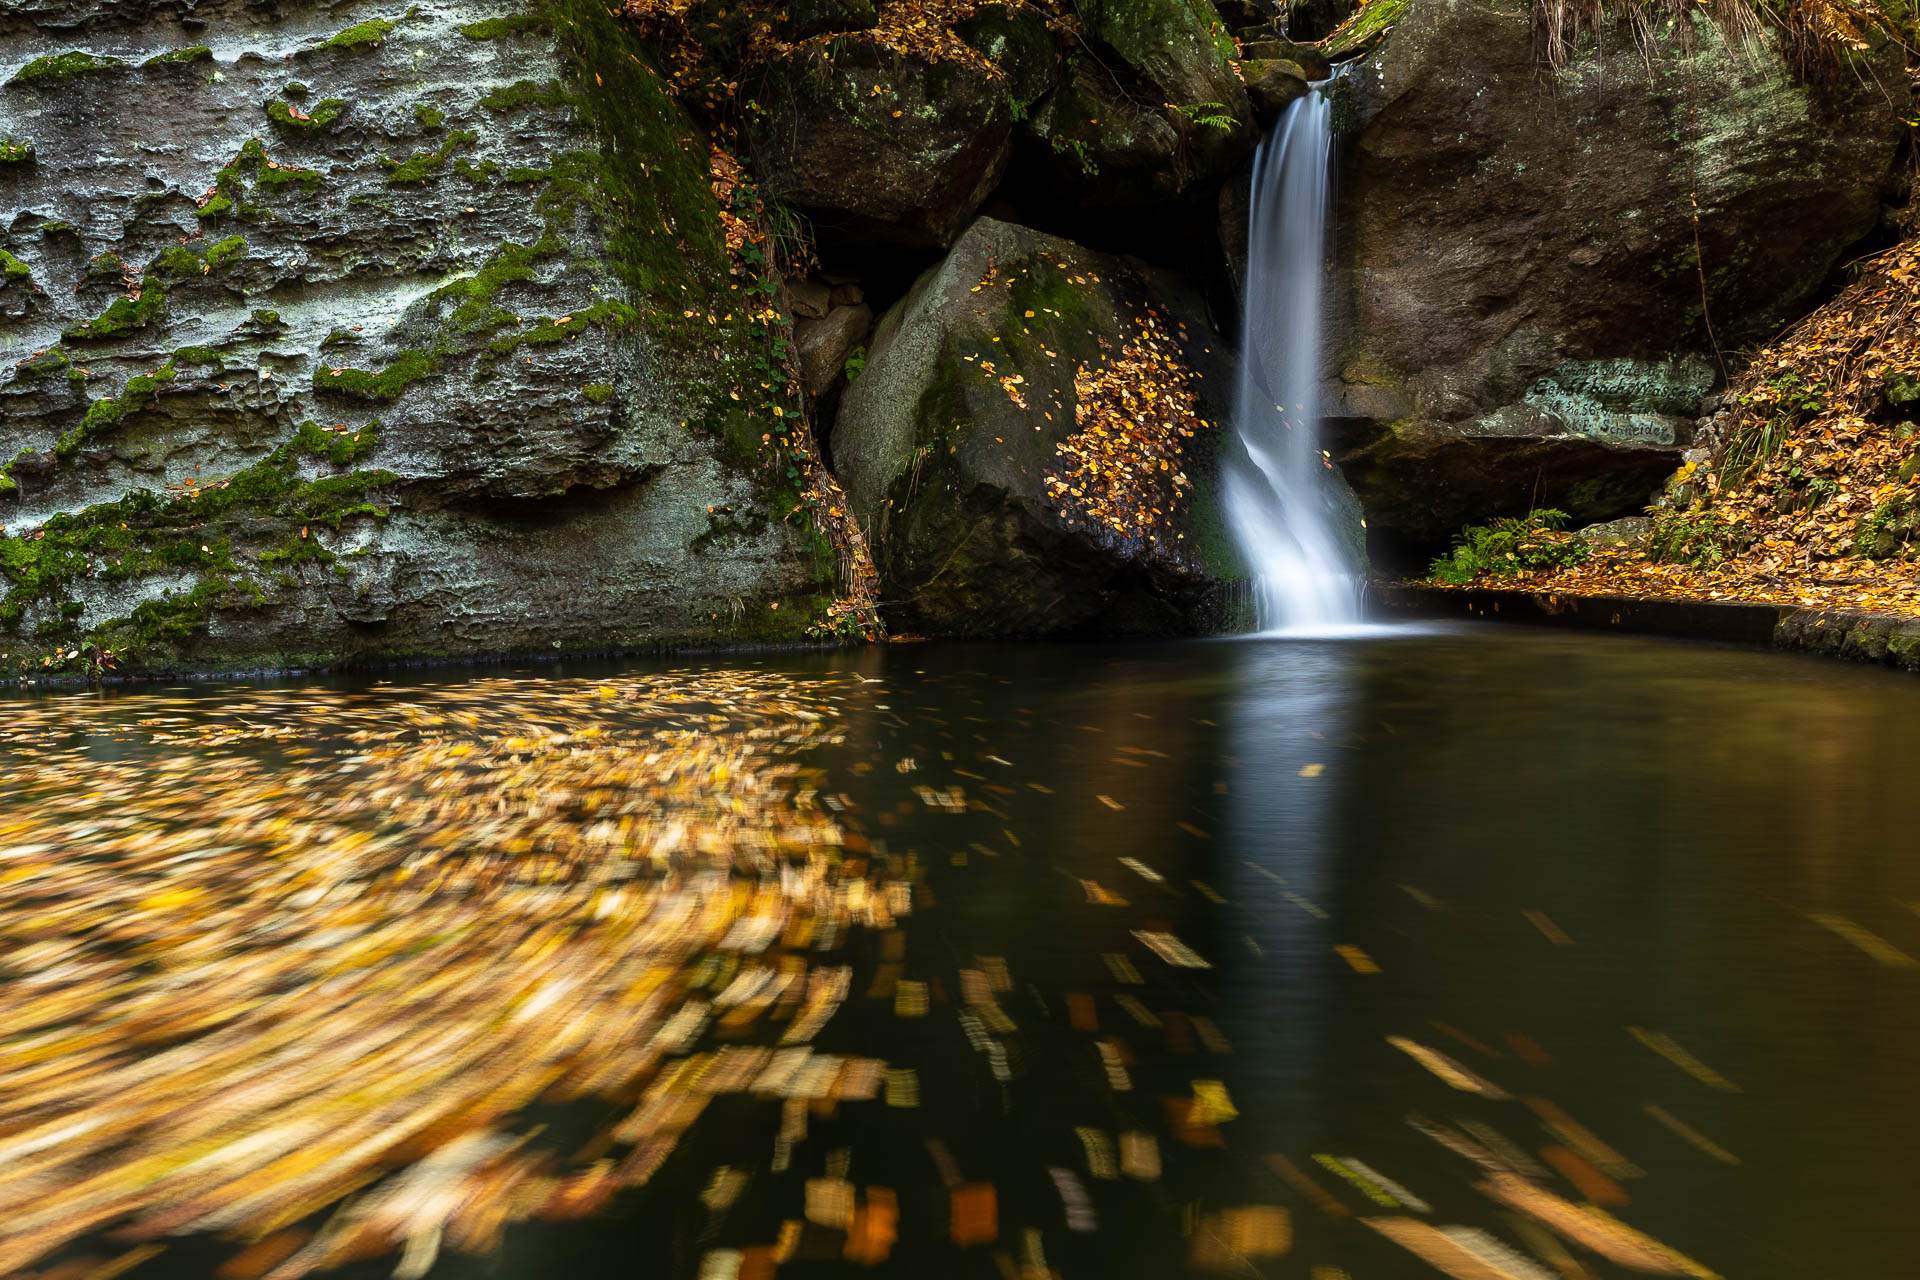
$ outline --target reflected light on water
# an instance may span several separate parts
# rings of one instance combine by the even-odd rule
[[[1909,1235],[1895,1187],[1915,1180],[1920,1120],[1910,1102],[1920,910],[1907,784],[1920,767],[1920,690],[1906,682],[1769,655],[1538,633],[1392,628],[1353,637],[1145,646],[929,646],[680,665],[13,699],[0,726],[0,1017],[0,1271],[49,1277],[614,1276],[643,1255],[669,1276],[1537,1275],[1905,1275]]]

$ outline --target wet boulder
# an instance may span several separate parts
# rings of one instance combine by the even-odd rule
[[[1191,178],[1181,165],[1181,133],[1164,110],[1144,106],[1123,88],[1096,58],[1078,51],[1067,59],[1062,85],[1035,114],[1028,127],[1043,148],[1054,183],[1096,204],[1145,204],[1177,198],[1186,188]]]
[[[1236,564],[1218,507],[1217,474],[1225,444],[1231,365],[1195,297],[1139,265],[1013,224],[981,218],[881,321],[863,371],[844,394],[832,437],[835,466],[871,538],[891,624],[901,631],[948,635],[1190,633],[1219,627]]]
[[[1741,52],[1694,14],[1691,38],[1656,32],[1645,54],[1631,32],[1614,26],[1579,36],[1561,70],[1541,66],[1526,0],[1426,0],[1406,8],[1382,44],[1341,80],[1335,116],[1358,125],[1337,183],[1342,202],[1345,319],[1326,403],[1338,407],[1342,460],[1376,528],[1431,546],[1465,523],[1534,506],[1557,506],[1584,522],[1639,510],[1688,445],[1692,423],[1735,352],[1800,313],[1850,246],[1875,226],[1899,141],[1906,93],[1896,51],[1869,52],[1834,76],[1800,78],[1765,40]]]
[[[912,245],[943,246],[951,243],[998,181],[1008,156],[1013,114],[1003,72],[971,49],[903,53],[862,35],[838,35],[803,41],[758,67],[745,89],[747,129],[754,171],[769,194],[809,211],[818,223],[844,234],[863,234]]]
[[[985,3],[977,7],[972,14],[956,23],[955,34],[1001,70],[1014,113],[1024,115],[1059,83],[1062,58],[1044,14],[1030,5],[1011,3]]]
[[[1291,103],[1308,92],[1308,73],[1296,63],[1283,60],[1250,60],[1241,63],[1241,71],[1258,118],[1263,124],[1271,125]]]
[[[1237,55],[1231,36],[1208,0],[1096,0],[1079,8],[1085,45],[1069,57],[1061,88],[1033,114],[1031,125],[1061,185],[1083,189],[1103,203],[1151,203],[1175,198],[1227,174],[1256,145],[1257,133],[1253,104],[1232,62]]]
[[[1302,78],[1311,81],[1325,80],[1331,73],[1331,67],[1325,54],[1318,46],[1293,41],[1277,34],[1263,33],[1251,38],[1243,37],[1241,48],[1243,63],[1250,61],[1278,61],[1290,64]]]

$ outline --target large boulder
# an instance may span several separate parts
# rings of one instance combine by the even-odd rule
[[[955,35],[993,64],[1003,76],[1012,111],[1022,117],[1054,88],[1059,79],[1061,56],[1045,14],[1037,7],[1014,0],[994,0],[981,4],[954,25]]]
[[[766,350],[737,301],[705,144],[602,4],[556,0],[532,12],[498,1],[358,14],[352,25],[319,9],[233,11],[211,50],[149,5],[1,4],[0,123],[31,161],[0,165],[0,262],[20,262],[31,303],[0,318],[0,670],[109,649],[123,670],[234,667],[799,637],[823,612],[834,578],[810,522],[755,453],[773,406],[730,398]]]
[[[830,36],[799,42],[758,66],[745,86],[747,131],[754,169],[771,195],[809,211],[821,223],[843,234],[862,234],[913,245],[945,247],[959,233],[997,182],[1008,158],[1013,108],[1004,71],[970,47],[904,52],[865,34]]]
[[[1217,476],[1225,441],[1231,365],[1194,299],[1138,266],[1020,226],[982,218],[881,322],[863,372],[845,393],[832,437],[836,468],[873,543],[891,623],[905,631],[957,635],[1196,632],[1220,626],[1227,582],[1239,573],[1217,505]]]
[[[1050,160],[1058,183],[1100,203],[1136,204],[1166,201],[1218,180],[1251,151],[1257,140],[1254,107],[1232,61],[1237,54],[1231,37],[1209,0],[1091,0],[1078,8],[1084,43],[1069,57],[1061,87],[1032,114],[1029,127]]]
[[[1691,421],[1735,352],[1802,311],[1847,247],[1873,228],[1900,136],[1906,89],[1896,49],[1813,84],[1795,78],[1772,47],[1739,48],[1696,14],[1687,33],[1654,33],[1646,53],[1624,27],[1584,36],[1558,71],[1539,62],[1528,0],[1417,0],[1378,48],[1340,83],[1350,105],[1336,113],[1361,123],[1340,177],[1349,316],[1333,353],[1346,468],[1374,526],[1416,542],[1437,543],[1464,522],[1536,506],[1561,506],[1582,522],[1638,510],[1687,446]]]

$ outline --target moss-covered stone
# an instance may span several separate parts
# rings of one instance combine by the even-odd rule
[[[885,239],[921,245],[949,245],[998,181],[1009,157],[1013,108],[1004,77],[984,62],[938,57],[917,49],[902,51],[857,34],[801,43],[761,63],[746,83],[746,121],[754,174],[774,198]]]
[[[355,50],[373,47],[381,44],[399,23],[395,19],[375,18],[350,26],[323,41],[319,47],[323,49],[346,49]]]
[[[317,102],[310,111],[277,99],[269,100],[263,108],[270,122],[276,129],[289,134],[328,132],[350,105],[343,99],[329,98]]]
[[[0,249],[0,282],[28,282],[32,275],[31,268],[24,262],[4,249]]]
[[[802,637],[826,604],[834,567],[804,516],[794,516],[782,424],[797,421],[781,322],[767,319],[760,245],[729,255],[707,169],[707,142],[654,72],[652,53],[624,20],[589,0],[534,0],[534,14],[473,25],[468,37],[502,42],[490,53],[449,27],[499,8],[409,26],[394,5],[377,24],[308,38],[298,86],[278,63],[245,57],[63,91],[108,96],[99,109],[193,118],[218,172],[140,171],[73,149],[74,112],[36,115],[39,150],[76,157],[75,188],[131,199],[127,218],[98,219],[39,250],[46,223],[29,214],[4,244],[63,282],[58,297],[8,300],[10,313],[30,305],[36,326],[83,333],[24,363],[10,354],[0,376],[43,425],[0,477],[12,523],[47,521],[45,538],[8,547],[0,652],[40,659],[88,643],[119,650],[124,671],[499,651]],[[357,421],[381,406],[409,498],[399,524],[354,526],[346,543],[270,500],[287,486],[245,464],[273,445],[277,415]],[[290,480],[367,467],[372,440],[303,424]],[[619,547],[604,582],[578,589],[542,569],[588,544]],[[221,17],[223,48],[257,48],[271,17],[241,10]],[[696,547],[688,503],[739,512],[742,525]],[[198,199],[205,239],[173,247],[184,199]],[[105,249],[129,254],[138,276],[110,258],[72,294],[74,268]],[[473,592],[493,599],[449,632],[435,619]],[[287,298],[286,314],[245,317],[245,296]],[[163,478],[169,491],[102,505],[87,504]],[[142,86],[168,85],[175,100],[117,101]],[[267,479],[259,500],[224,508],[225,495]],[[40,550],[83,552],[69,577]],[[423,298],[437,272],[480,267]],[[761,225],[755,196],[732,199],[736,215]],[[38,595],[19,581],[51,568]],[[410,44],[379,54],[377,36]]]
[[[1855,528],[1854,547],[1857,554],[1875,560],[1887,559],[1906,555],[1920,544],[1920,504],[1911,495],[1901,494],[1880,502]]]
[[[1220,502],[1221,444],[1217,429],[1229,385],[1219,339],[1208,332],[1199,300],[1157,286],[1121,262],[1028,229],[982,217],[882,322],[861,377],[844,392],[832,439],[837,473],[873,544],[891,623],[931,634],[1020,635],[1071,633],[1081,629],[1196,632],[1219,624],[1229,581],[1242,570],[1226,543]],[[1079,486],[1097,489],[1100,473],[1134,477],[1093,508]],[[1141,464],[1149,450],[1168,465]]]
[[[27,381],[49,377],[70,368],[71,360],[64,348],[55,346],[26,358],[15,365],[15,380]]]
[[[557,108],[572,105],[574,98],[557,82],[551,81],[543,83],[525,79],[490,91],[480,98],[480,104],[490,111],[504,113],[529,107]]]
[[[215,270],[243,256],[247,249],[247,242],[240,235],[232,235],[208,245],[204,251],[204,261],[208,268]]]
[[[298,557],[246,550],[264,528],[287,530],[280,547],[317,527],[337,528],[352,518],[384,519],[388,510],[373,497],[397,478],[383,471],[356,471],[305,479],[303,463],[315,460],[348,467],[371,450],[377,433],[373,426],[351,433],[330,433],[308,422],[263,461],[178,497],[140,489],[116,501],[49,518],[30,538],[0,536],[0,577],[7,585],[0,602],[0,629],[17,632],[31,608],[47,616],[34,637],[40,648],[86,647],[151,656],[153,651],[200,635],[215,607],[258,604],[266,597],[255,570]],[[82,631],[70,589],[82,579],[123,583],[156,574],[192,574],[193,586],[180,593],[141,603],[127,614]]]
[[[0,168],[23,166],[32,162],[36,156],[36,151],[32,143],[12,136],[0,136]]]
[[[112,70],[126,65],[122,59],[109,56],[99,56],[83,51],[71,51],[66,53],[42,56],[29,62],[13,75],[7,83],[49,88],[54,87],[80,76]]]
[[[1324,45],[1329,58],[1344,58],[1368,49],[1388,30],[1401,21],[1413,0],[1363,0],[1360,6],[1330,34]]]
[[[461,156],[453,161],[453,172],[475,188],[486,185],[500,168],[495,160],[487,159],[476,165]]]
[[[81,421],[58,439],[54,448],[55,457],[64,458],[73,455],[93,441],[115,429],[129,415],[150,406],[162,388],[177,378],[175,366],[170,363],[151,373],[138,375],[129,378],[120,396],[91,401]]]
[[[236,234],[195,249],[174,244],[161,252],[145,269],[135,294],[116,298],[98,317],[67,328],[63,336],[71,340],[86,341],[118,338],[153,325],[163,314],[171,287],[236,260],[246,252],[246,241]],[[120,264],[117,257],[99,273],[119,274]]]
[[[609,299],[582,310],[564,316],[539,320],[532,327],[493,339],[488,345],[488,352],[495,357],[505,357],[523,347],[552,345],[576,339],[593,328],[618,328],[631,326],[636,322],[638,313],[627,303]]]
[[[1052,90],[1060,78],[1061,56],[1045,16],[1039,9],[1023,3],[983,3],[953,28],[959,37],[998,67],[1005,77],[1007,93],[1016,118],[1024,118],[1030,108]]]
[[[459,29],[462,35],[473,40],[486,41],[546,30],[548,25],[544,16],[532,13],[518,13],[489,18],[462,25]]]
[[[407,387],[434,371],[434,359],[427,351],[403,351],[394,361],[378,372],[339,366],[320,365],[314,370],[313,387],[317,391],[368,402],[387,403],[397,400]]]
[[[1154,113],[1178,136],[1177,181],[1161,180],[1155,185],[1183,190],[1198,182],[1223,175],[1251,151],[1256,136],[1251,101],[1230,60],[1236,57],[1232,40],[1209,0],[1090,0],[1081,13],[1089,37],[1118,56],[1126,75],[1110,88],[1136,109]],[[1085,140],[1093,151],[1105,149],[1098,138]],[[1103,67],[1109,60],[1096,53],[1092,55]],[[1103,172],[1115,168],[1110,160],[1101,164]]]
[[[479,139],[477,133],[465,130],[457,130],[449,133],[438,149],[416,153],[404,160],[398,160],[385,156],[381,157],[381,165],[387,169],[387,181],[394,186],[428,182],[435,176],[458,149],[471,145]]]
[[[145,60],[142,65],[146,67],[158,67],[191,64],[204,61],[211,61],[213,57],[212,50],[206,46],[190,46],[155,55]]]

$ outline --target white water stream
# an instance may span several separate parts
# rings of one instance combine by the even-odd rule
[[[1339,69],[1290,105],[1254,157],[1235,428],[1247,462],[1227,468],[1225,491],[1228,520],[1253,576],[1257,621],[1262,633],[1334,630],[1360,623],[1360,566],[1335,526],[1337,496],[1320,440],[1320,369],[1332,162],[1331,89],[1342,73]]]

